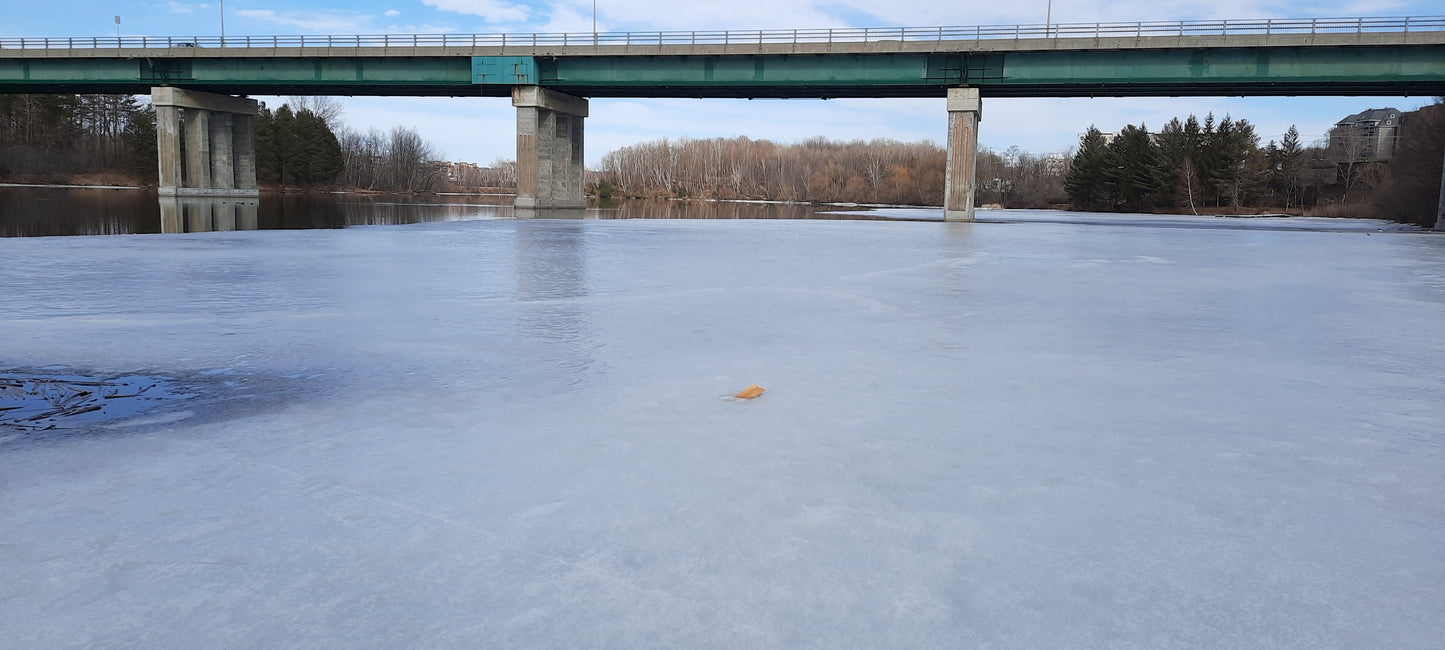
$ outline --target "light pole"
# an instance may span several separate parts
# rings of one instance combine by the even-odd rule
[[[1046,38],[1051,35],[1051,10],[1052,0],[1048,0],[1046,11]]]
[[[224,0],[219,0],[220,16],[220,24],[221,46],[224,47],[225,32],[224,25]]]
[[[596,0],[593,0],[592,5],[592,31],[593,33],[594,47],[597,43],[597,36],[596,11]]]

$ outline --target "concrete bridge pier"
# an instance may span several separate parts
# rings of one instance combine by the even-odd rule
[[[585,208],[584,182],[583,123],[588,114],[588,100],[536,86],[518,86],[513,88],[513,104],[517,109],[517,196],[514,206],[520,210]]]
[[[1442,151],[1442,172],[1440,190],[1437,209],[1437,219],[1434,228],[1436,230],[1445,231],[1445,151]]]
[[[169,87],[154,87],[152,91],[152,103],[156,111],[159,166],[159,194],[165,196],[258,197],[253,122],[259,106],[255,100]]]
[[[944,221],[974,221],[975,179],[978,125],[981,120],[981,101],[978,88],[949,88],[947,92],[948,130],[944,209]]]

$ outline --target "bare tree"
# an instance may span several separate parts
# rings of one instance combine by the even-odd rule
[[[791,146],[739,137],[734,139],[680,140],[658,140],[625,147],[604,155],[597,177],[627,196],[681,196],[750,199],[940,204],[945,157],[941,149],[930,143],[906,144],[888,140],[837,142],[818,137]],[[937,178],[937,187],[929,187],[925,178]]]
[[[289,96],[286,103],[292,106],[294,111],[298,113],[303,110],[308,110],[322,120],[326,125],[334,130],[342,126],[341,120],[344,114],[344,106],[337,98],[328,96]]]
[[[343,180],[346,184],[370,190],[405,191],[421,191],[434,189],[446,179],[447,165],[440,161],[441,153],[427,142],[412,128],[397,127],[385,134],[374,129],[364,133],[344,130],[338,137],[345,161]]]

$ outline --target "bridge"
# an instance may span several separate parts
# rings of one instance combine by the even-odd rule
[[[531,34],[305,36],[0,38],[0,92],[150,93],[157,109],[162,191],[177,195],[256,195],[250,123],[256,102],[235,97],[260,94],[475,96],[511,97],[517,109],[518,208],[570,208],[585,205],[582,184],[583,125],[589,97],[802,98],[873,97],[946,97],[949,117],[945,218],[956,221],[973,219],[973,166],[983,97],[1317,95],[1445,95],[1445,17],[1402,17],[1153,22],[951,27]]]

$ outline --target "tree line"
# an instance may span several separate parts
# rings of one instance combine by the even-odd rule
[[[1365,156],[1364,149],[1373,148],[1375,135],[1357,136],[1345,126],[1333,132],[1328,141],[1305,147],[1293,124],[1278,143],[1272,140],[1262,147],[1251,123],[1226,116],[1217,122],[1211,113],[1201,122],[1195,115],[1170,120],[1156,133],[1150,133],[1145,125],[1128,125],[1109,137],[1092,125],[1084,135],[1070,163],[1064,186],[1071,205],[1076,209],[1119,212],[1178,211],[1198,212],[1202,208],[1281,207],[1317,215],[1370,217],[1433,226],[1445,140],[1445,104],[1438,103],[1401,116],[1393,157]]]
[[[343,186],[368,190],[409,192],[435,190],[445,178],[446,164],[440,161],[440,153],[412,128],[396,127],[387,133],[372,129],[364,133],[348,128],[342,121],[343,110],[338,100],[326,97],[293,97],[274,112],[262,106],[256,129],[257,179],[286,187]]]
[[[650,141],[617,149],[605,155],[591,185],[599,195],[647,198],[672,197],[920,205],[941,205],[943,198],[947,152],[932,142],[907,143],[889,139],[835,141],[819,136],[792,145],[741,137]],[[1021,152],[1015,147],[1001,154],[985,148],[978,153],[977,173],[980,199],[1009,207],[1041,207],[1066,200],[1063,191],[1064,156],[1038,156]]]
[[[945,166],[944,151],[931,143],[906,143],[890,140],[835,142],[818,136],[794,145],[740,137],[703,139],[655,140],[621,148],[605,154],[597,171],[597,193],[634,197],[695,197],[702,198],[924,204],[941,204]]]
[[[1086,131],[1072,160],[1064,185],[1071,203],[1079,209],[1132,212],[1149,211],[1161,207],[1197,209],[1202,206],[1237,207],[1277,199],[1271,190],[1281,184],[1267,172],[1274,170],[1258,143],[1253,125],[1242,119],[1237,121],[1228,116],[1217,122],[1212,112],[1201,122],[1192,114],[1184,120],[1172,119],[1156,134],[1151,134],[1145,125],[1127,125],[1111,138],[1092,125]],[[1298,162],[1302,152],[1294,126],[1284,138],[1284,148],[1270,143],[1275,156]]]
[[[140,182],[156,182],[158,173],[155,112],[132,95],[0,94],[0,179],[60,183],[90,173],[122,174]],[[344,185],[379,191],[420,191],[434,189],[445,180],[445,167],[436,148],[424,141],[414,129],[398,127],[388,133],[352,131],[341,122],[341,104],[332,98],[293,97],[274,111],[263,104],[254,124],[257,176],[262,183],[286,187],[307,187]]]
[[[154,124],[153,114],[131,95],[86,95],[0,94],[0,178],[49,182],[76,174],[122,171],[156,174]]]

